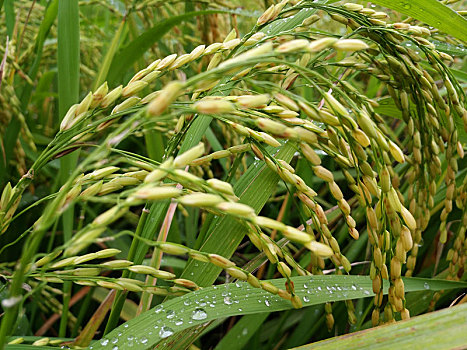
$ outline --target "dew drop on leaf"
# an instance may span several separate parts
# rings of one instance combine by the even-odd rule
[[[142,337],[141,339],[140,337],[140,341],[142,344],[146,344],[148,341],[148,339],[146,337]]]
[[[164,307],[161,305],[157,306],[155,309],[155,313],[160,313],[163,309]]]
[[[233,304],[233,302],[230,297],[225,297],[224,300],[224,304],[229,305]]]
[[[303,298],[304,303],[305,302],[309,302],[310,301],[309,297],[305,296]]]
[[[203,320],[207,318],[207,314],[205,310],[200,308],[198,308],[194,310],[191,318],[194,320]]]
[[[105,339],[101,339],[100,343],[103,347],[104,346],[108,345],[109,341],[110,340],[103,338]]]
[[[171,319],[175,317],[175,312],[172,310],[167,310],[166,314],[166,318],[169,319]]]
[[[159,336],[164,339],[174,334],[174,331],[169,327],[163,326],[159,332]]]
[[[426,282],[424,284],[424,289],[429,290],[430,289],[430,285]]]

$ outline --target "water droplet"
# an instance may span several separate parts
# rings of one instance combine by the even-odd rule
[[[410,4],[405,2],[401,2],[400,4],[403,8],[407,10],[411,8],[411,5]]]
[[[171,328],[164,326],[163,326],[159,332],[159,336],[164,339],[174,334],[174,332]]]
[[[225,297],[224,300],[224,304],[229,305],[233,304],[233,302],[230,297]]]
[[[115,338],[112,338],[111,342],[112,344],[116,344],[118,342],[118,338],[114,337]]]
[[[198,308],[194,310],[191,318],[194,320],[203,320],[207,318],[207,314],[205,310],[200,308]]]
[[[424,242],[423,238],[421,238],[417,245],[419,246],[417,247],[422,247],[424,243]]]
[[[370,295],[370,292],[368,290],[364,290],[363,293],[366,295]]]
[[[308,303],[310,301],[309,297],[305,296],[303,297],[303,301]]]
[[[179,326],[183,324],[183,321],[184,320],[180,319],[175,321],[175,325]]]
[[[169,319],[171,319],[175,317],[175,312],[172,310],[167,310],[166,314],[166,318]]]
[[[245,336],[248,334],[248,329],[246,328],[245,327],[242,331],[242,335]]]
[[[182,303],[186,306],[187,306],[191,305],[191,301],[189,301],[188,299],[186,300]]]
[[[424,284],[424,289],[429,290],[430,289],[430,285],[426,282]]]
[[[318,291],[321,291],[322,289],[319,285],[317,288]]]
[[[265,305],[269,307],[270,305],[270,303],[268,299],[265,299],[264,304],[265,302]]]
[[[103,347],[104,346],[108,345],[109,341],[108,339],[102,338],[104,339],[101,339],[100,343]]]
[[[163,305],[160,305],[156,307],[154,311],[156,312],[154,313],[160,313],[163,309],[164,308]]]
[[[119,347],[117,346],[115,346],[111,349],[114,350],[119,350]]]
[[[357,286],[354,284],[353,283],[351,287],[352,289],[352,290],[356,291],[357,290]]]
[[[237,288],[240,288],[241,286],[239,282],[236,282],[235,285]]]
[[[140,337],[140,341],[142,344],[146,344],[148,341],[148,339],[146,337],[142,337],[141,339]]]
[[[125,323],[124,328],[128,328],[128,324],[126,324]]]

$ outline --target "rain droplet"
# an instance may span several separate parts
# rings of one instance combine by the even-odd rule
[[[229,305],[233,304],[233,302],[230,297],[225,297],[224,300],[224,304]]]
[[[203,320],[207,318],[207,314],[205,310],[200,308],[198,308],[193,311],[192,318],[194,320]]]
[[[115,338],[112,338],[111,342],[112,344],[116,344],[118,342],[118,338],[114,337]]]
[[[163,309],[164,307],[161,305],[157,306],[155,309],[155,313],[160,313]]]
[[[188,299],[183,302],[183,303],[185,306],[189,306],[191,303]]]
[[[265,305],[269,307],[270,305],[270,303],[268,299],[267,299],[264,301]]]
[[[175,325],[179,326],[183,324],[183,321],[184,320],[180,319],[175,321]]]
[[[174,334],[174,332],[171,328],[164,326],[163,326],[159,332],[159,336],[164,339]]]
[[[114,350],[119,350],[118,346],[115,346],[111,349]]]
[[[101,339],[100,343],[103,347],[104,346],[108,345],[109,341],[108,339],[102,338],[104,339]]]
[[[356,291],[357,290],[357,286],[354,284],[353,283],[351,287],[352,289],[352,290]]]
[[[142,344],[146,344],[148,341],[148,339],[146,337],[142,337],[141,339],[140,337],[140,341]]]
[[[309,302],[310,301],[309,297],[305,296],[303,298],[304,303],[305,302]]]
[[[172,310],[167,310],[166,315],[167,313],[166,317],[167,319],[171,319],[175,317],[175,312]]]
[[[242,331],[242,335],[245,336],[248,334],[248,329],[246,328],[245,327]]]
[[[429,290],[430,289],[430,285],[426,282],[424,284],[424,289]]]

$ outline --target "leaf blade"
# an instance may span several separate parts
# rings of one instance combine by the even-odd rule
[[[148,349],[175,332],[180,332],[181,336],[187,335],[183,330],[197,326],[201,326],[209,321],[230,316],[254,314],[268,312],[288,310],[293,308],[289,302],[258,288],[254,288],[243,282],[232,284],[226,284],[219,286],[211,286],[168,301],[161,306],[148,311],[120,326],[107,335],[105,339],[119,338],[116,344],[121,348],[127,348],[129,335],[134,346],[138,345],[140,349]],[[292,277],[296,290],[297,295],[301,298],[308,297],[308,302],[304,300],[304,307],[330,302],[371,297],[373,296],[371,279],[367,276],[316,275]],[[465,288],[467,283],[441,280],[414,278],[403,278],[407,291],[427,290],[427,286],[432,290],[444,290],[456,288]],[[275,279],[267,281],[278,287],[283,288],[286,279]],[[96,342],[92,345],[94,350],[106,348],[100,342]],[[171,346],[178,340],[175,336],[170,338],[171,343],[165,346]],[[166,314],[168,310],[173,311],[175,316],[169,319]],[[384,294],[388,292],[389,284],[386,280],[384,286]],[[183,319],[183,324],[177,326],[176,322]]]

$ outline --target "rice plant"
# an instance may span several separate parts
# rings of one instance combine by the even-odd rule
[[[43,348],[136,349],[212,349],[371,348],[376,340],[382,347],[419,346],[446,349],[467,347],[466,300],[467,169],[464,155],[467,139],[466,83],[467,27],[465,1],[414,0],[409,2],[268,1],[263,3],[210,1],[22,1],[0,0],[0,80],[0,299],[0,347],[7,349]]]

